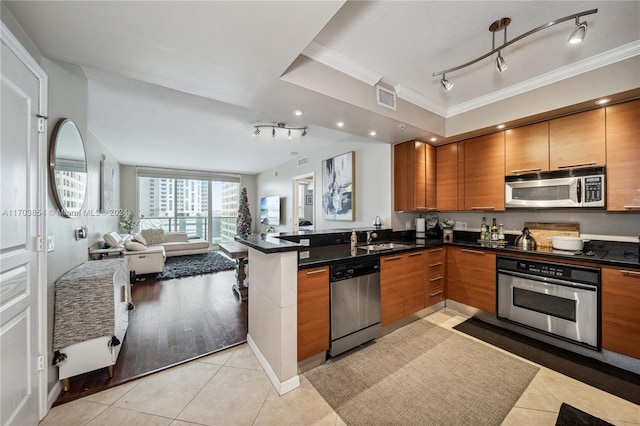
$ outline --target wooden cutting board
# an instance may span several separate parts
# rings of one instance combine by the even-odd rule
[[[547,237],[554,236],[573,236],[580,237],[579,227],[579,223],[554,223],[532,222],[525,222],[524,226],[528,228],[532,236],[539,247],[551,247],[551,241]]]

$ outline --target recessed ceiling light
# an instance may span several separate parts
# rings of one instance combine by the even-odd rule
[[[341,121],[337,121],[339,122],[336,122],[336,126],[339,127],[343,127],[345,123]]]
[[[303,115],[303,112],[299,110],[296,110],[292,113],[296,116],[299,116]]]
[[[607,103],[611,101],[611,98],[604,98],[597,100],[595,103],[598,105],[602,105]]]
[[[372,136],[376,136],[377,134],[377,132],[376,131],[373,131],[369,132],[369,135]]]
[[[437,138],[435,137],[433,137],[431,138],[430,139],[431,142],[436,142],[437,140]]]
[[[502,129],[506,127],[505,126],[504,124],[501,124],[497,126],[498,129]]]

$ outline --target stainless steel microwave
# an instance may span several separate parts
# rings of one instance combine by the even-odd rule
[[[562,208],[567,207],[600,208],[605,207],[605,166],[533,173],[505,177],[505,208]]]

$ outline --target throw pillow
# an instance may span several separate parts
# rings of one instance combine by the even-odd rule
[[[148,246],[162,244],[166,242],[165,234],[163,229],[143,229],[141,232],[142,236],[146,241]]]
[[[115,248],[123,248],[124,246],[124,242],[120,235],[115,232],[109,232],[111,233],[104,234],[103,239],[104,237],[105,243],[110,246],[108,247]]]
[[[146,246],[148,244],[146,240],[142,235],[141,233],[136,233],[131,239],[132,241],[140,243]]]
[[[136,242],[132,240],[126,240],[125,245],[126,249],[130,251],[142,251],[147,249],[148,248],[144,245],[138,242]]]

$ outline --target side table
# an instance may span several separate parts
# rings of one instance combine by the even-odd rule
[[[115,247],[117,248],[99,248],[89,249],[89,256],[90,260],[97,260],[112,256],[118,257],[122,257],[124,249]]]
[[[218,245],[221,251],[236,261],[236,282],[233,287],[233,289],[238,295],[241,300],[244,301],[248,299],[248,283],[244,282],[246,277],[245,268],[245,260],[248,256],[248,249],[245,245],[235,242],[220,242]]]

